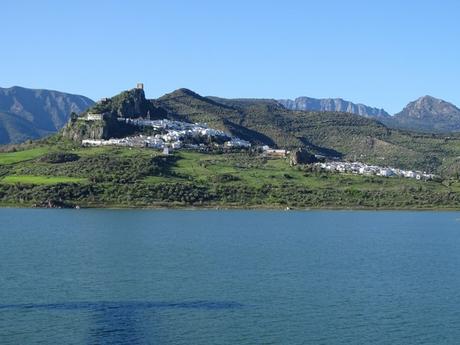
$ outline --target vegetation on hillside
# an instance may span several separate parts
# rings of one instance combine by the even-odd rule
[[[293,149],[301,147],[305,148],[311,153],[348,160],[355,160],[365,163],[453,175],[458,173],[458,165],[455,161],[460,155],[460,135],[427,134],[391,129],[379,122],[372,119],[348,113],[289,111],[274,100],[254,99],[225,99],[213,97],[203,97],[187,89],[179,89],[156,100],[147,101],[142,90],[134,89],[120,94],[95,105],[89,111],[110,114],[104,121],[82,121],[73,119],[64,130],[64,136],[78,142],[84,138],[98,139],[130,135],[139,130],[116,120],[120,116],[130,117],[134,116],[175,119],[195,123],[206,123],[211,127],[223,130],[257,145],[267,145],[274,147]]]
[[[170,117],[192,122],[205,122],[214,127],[231,132],[235,135],[254,143],[293,149],[299,147],[304,147],[313,153],[337,157],[348,160],[356,160],[367,163],[392,166],[408,169],[417,169],[436,173],[451,171],[452,158],[460,156],[460,135],[427,134],[391,129],[375,120],[348,113],[288,111],[274,100],[228,99],[202,97],[188,90],[181,89],[155,100],[156,105],[165,109]]]
[[[308,165],[291,167],[287,159],[268,159],[255,152],[205,153],[182,151],[170,156],[164,156],[155,151],[148,149],[108,148],[84,148],[70,145],[45,145],[23,151],[0,154],[0,204],[20,206],[109,207],[229,207],[316,208],[320,207],[359,208],[460,208],[460,184],[457,179],[447,179],[441,182],[425,182],[408,179],[358,176],[342,174],[327,174],[317,170]]]
[[[153,101],[146,100],[142,89],[128,91],[94,106],[89,111],[109,114],[104,120],[88,121],[73,117],[61,134],[37,141],[14,146],[3,147],[0,154],[0,205],[45,206],[68,206],[173,207],[177,206],[236,207],[300,207],[427,208],[458,208],[460,204],[460,184],[458,180],[460,169],[460,135],[423,134],[391,129],[377,121],[348,113],[288,111],[274,100],[226,99],[203,97],[183,88]],[[84,148],[79,144],[82,137],[92,138],[130,135],[141,128],[125,126],[124,121],[117,121],[119,117],[164,117],[190,122],[206,123],[211,127],[223,130],[258,145],[286,148],[312,158],[312,154],[385,166],[422,170],[441,174],[442,181],[421,182],[408,179],[327,174],[306,165],[291,166],[289,159],[272,160],[262,157],[258,150],[217,152],[208,147],[208,152],[180,151],[166,157],[151,149],[106,147]]]

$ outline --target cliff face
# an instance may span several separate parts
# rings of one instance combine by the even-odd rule
[[[104,120],[88,121],[81,117],[74,117],[69,121],[68,125],[64,128],[62,133],[64,137],[76,141],[80,141],[84,139],[107,139],[128,136],[136,132],[136,127],[127,124],[123,122],[118,121],[118,116],[112,114],[104,116]]]
[[[312,111],[321,111],[344,112],[355,114],[368,117],[386,117],[390,115],[385,110],[369,106],[362,104],[358,104],[338,98],[334,99],[329,98],[325,99],[318,99],[307,97],[300,97],[293,100],[278,100],[279,103],[289,110]]]
[[[63,131],[63,135],[68,138],[77,141],[84,139],[106,139],[125,136],[129,135],[135,132],[135,128],[117,120],[121,118],[145,118],[149,117],[152,119],[162,118],[166,116],[163,110],[153,105],[153,103],[145,98],[144,90],[135,88],[121,93],[111,98],[102,100],[79,116],[74,115],[66,126]],[[104,114],[104,120],[89,121],[85,120],[87,113]]]
[[[68,124],[63,130],[63,136],[69,139],[76,141],[80,141],[83,139],[108,139],[107,123],[104,121],[85,121],[77,119],[71,119]]]

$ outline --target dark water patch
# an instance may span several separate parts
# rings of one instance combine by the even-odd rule
[[[36,315],[35,318],[40,318],[41,312],[55,312],[62,313],[68,317],[73,317],[77,319],[85,315],[89,321],[84,343],[89,344],[143,344],[152,342],[165,343],[164,324],[168,322],[162,318],[163,312],[174,312],[174,310],[190,310],[182,313],[204,312],[225,311],[244,307],[241,303],[230,301],[210,301],[198,300],[186,302],[153,302],[149,301],[135,302],[130,301],[122,302],[107,301],[91,302],[79,302],[32,304],[0,304],[0,311],[20,314],[24,316],[31,313]]]
[[[214,310],[222,310],[242,308],[243,304],[231,301],[201,301],[179,302],[151,302],[147,301],[141,302],[119,302],[101,301],[99,302],[74,302],[58,303],[36,304],[0,304],[0,309],[29,310],[29,309],[44,310],[85,310],[97,312],[104,312],[120,310],[128,310],[163,309],[171,308],[180,309],[191,309]]]

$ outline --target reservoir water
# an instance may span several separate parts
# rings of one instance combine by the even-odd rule
[[[394,344],[458,344],[460,340],[460,212],[385,212],[318,211],[304,212],[258,211],[73,210],[0,209],[0,344]]]

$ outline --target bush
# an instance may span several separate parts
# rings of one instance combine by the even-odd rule
[[[58,164],[56,163],[61,163],[77,161],[80,157],[76,154],[70,153],[54,152],[56,153],[50,153],[46,155],[39,158],[39,162]]]
[[[212,177],[212,181],[216,183],[221,183],[240,180],[240,178],[231,174],[221,174]]]

